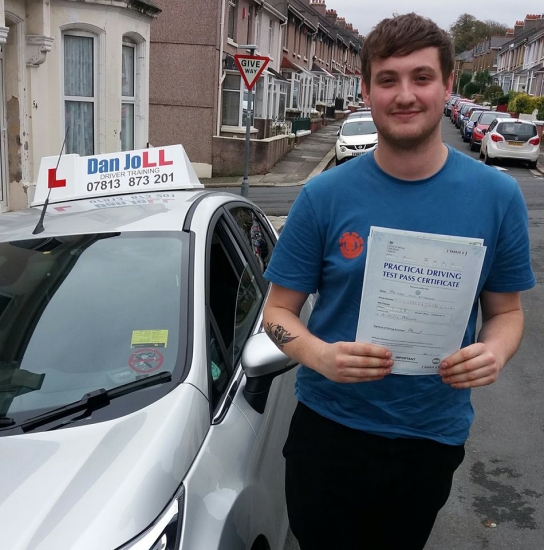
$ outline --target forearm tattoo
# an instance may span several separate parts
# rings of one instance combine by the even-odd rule
[[[271,323],[266,324],[265,331],[271,340],[275,343],[277,347],[283,351],[283,346],[297,338],[297,336],[292,336],[285,328],[280,325],[275,324]]]

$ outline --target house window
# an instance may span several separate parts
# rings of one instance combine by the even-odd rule
[[[136,49],[135,44],[124,43],[122,47],[122,92],[121,115],[121,151],[133,150],[135,147],[135,117],[136,95],[135,69]]]
[[[229,0],[228,17],[228,38],[234,40],[235,34],[236,12],[236,0]]]
[[[246,125],[246,122],[249,93],[242,80],[239,74],[227,74],[223,83],[222,100],[222,126],[231,126],[242,127]],[[252,112],[253,110],[252,123],[253,122],[256,103],[255,92],[255,85],[252,90]],[[260,86],[257,83],[257,88]]]
[[[95,148],[96,93],[95,88],[95,38],[84,33],[64,34],[64,96],[65,114],[66,150],[67,154],[75,153],[84,156],[94,155]]]
[[[271,55],[273,51],[274,41],[274,22],[271,18],[269,21],[268,38],[268,53]]]
[[[241,78],[239,75],[231,74],[227,74],[223,83],[222,119],[222,124],[230,126],[238,126],[240,117],[240,94]]]

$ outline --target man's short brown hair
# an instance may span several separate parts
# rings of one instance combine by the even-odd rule
[[[438,49],[443,81],[446,84],[454,68],[454,45],[450,36],[431,20],[413,13],[398,15],[382,20],[367,36],[364,41],[362,51],[362,66],[363,78],[368,88],[370,88],[371,72],[371,61],[375,59],[384,59],[394,56],[404,56],[425,48],[434,47]]]

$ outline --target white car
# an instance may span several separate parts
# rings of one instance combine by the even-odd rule
[[[352,118],[348,118],[343,124],[338,133],[338,138],[335,147],[335,158],[337,166],[348,159],[367,153],[376,147],[378,139],[377,129],[370,114],[363,113],[367,116]]]
[[[295,405],[293,364],[262,331],[262,309],[269,285],[262,275],[276,243],[277,234],[258,206],[238,195],[204,190],[180,145],[168,147],[83,158],[76,155],[43,159],[32,209],[0,215],[0,548],[7,550],[220,550],[282,550],[288,527],[283,484],[284,462],[281,452]],[[306,303],[302,316],[306,320],[310,306]]]
[[[540,152],[540,139],[538,136],[536,125],[532,122],[518,119],[509,119],[497,118],[491,122],[487,131],[482,140],[480,152],[480,158],[483,158],[486,164],[491,164],[499,159],[515,159],[527,161],[530,168],[536,168],[537,162]]]

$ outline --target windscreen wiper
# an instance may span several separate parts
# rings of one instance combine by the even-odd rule
[[[17,426],[24,432],[30,432],[41,426],[69,416],[82,411],[90,412],[108,406],[111,400],[144,388],[168,382],[172,380],[172,374],[166,371],[143,378],[109,390],[101,389],[85,394],[79,401],[51,410],[41,415],[28,419]]]

